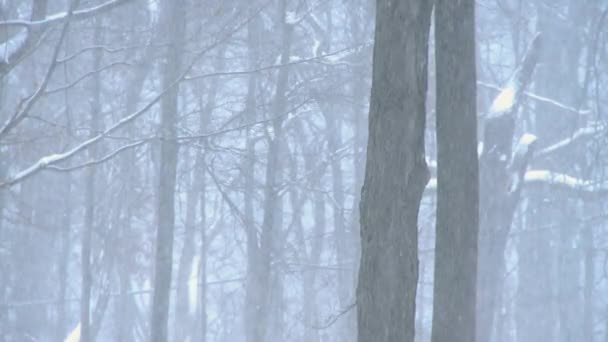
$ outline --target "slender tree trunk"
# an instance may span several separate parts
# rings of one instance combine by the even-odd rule
[[[65,205],[60,228],[60,243],[61,247],[59,255],[58,266],[59,290],[58,296],[57,323],[57,327],[56,336],[59,341],[65,338],[67,323],[67,318],[66,297],[68,281],[69,255],[71,247],[71,241],[70,237],[71,229],[71,213],[72,209],[71,192],[71,185],[72,179],[70,175],[66,176],[65,198]]]
[[[266,183],[264,189],[264,203],[262,228],[259,240],[259,246],[250,247],[257,252],[253,260],[249,260],[249,267],[248,276],[251,276],[247,297],[249,301],[246,305],[254,305],[245,309],[250,310],[247,314],[246,321],[247,334],[246,338],[248,342],[262,342],[266,340],[271,306],[271,292],[276,292],[273,297],[277,298],[276,280],[272,278],[271,260],[274,255],[275,241],[280,235],[277,215],[281,215],[278,194],[278,177],[281,167],[279,157],[282,140],[282,116],[286,109],[286,94],[288,83],[288,68],[281,68],[278,73],[272,111],[271,112],[276,119],[272,120],[272,128],[273,134],[269,138],[268,156],[265,174]],[[286,11],[286,1],[282,0],[280,7],[282,33],[281,44],[281,64],[288,64],[291,46],[293,26],[285,21]]]
[[[138,185],[137,174],[137,168],[133,168],[136,162],[136,154],[134,150],[130,149],[121,156],[120,161],[121,175],[125,183],[122,198],[125,204],[123,221],[119,229],[118,234],[120,238],[119,251],[119,258],[121,261],[117,266],[119,289],[119,297],[116,307],[117,312],[116,317],[116,342],[126,342],[134,340],[134,329],[133,324],[135,320],[133,316],[134,306],[134,302],[132,296],[128,293],[131,289],[131,264],[133,256],[130,252],[128,247],[131,229],[132,229],[133,207],[133,199],[131,187]],[[126,115],[133,113],[136,109],[139,98],[147,75],[151,64],[147,61],[151,54],[151,48],[148,48],[129,83],[126,98]],[[134,127],[128,127],[129,136],[134,135]]]
[[[92,341],[91,324],[91,291],[92,285],[91,254],[92,234],[95,227],[95,208],[96,204],[95,187],[95,183],[97,175],[97,171],[96,167],[89,167],[86,172],[85,195],[85,213],[83,230],[82,234],[81,257],[81,293],[80,322],[81,326],[80,339],[81,342],[87,342]],[[100,72],[93,74],[92,95],[91,121],[90,128],[90,136],[94,137],[101,131],[101,85]],[[93,51],[93,70],[98,70],[101,65],[102,52],[99,48]],[[101,22],[97,19],[94,34],[94,45],[101,45]],[[95,145],[91,149],[89,157],[92,161],[97,158],[97,149]]]
[[[369,133],[365,178],[361,198],[361,262],[357,292],[358,332],[358,342],[414,341],[416,288],[418,279],[418,212],[423,191],[430,176],[425,161],[424,137],[426,109],[428,46],[431,6],[429,1],[412,0],[402,1],[378,0],[377,7]]]
[[[437,133],[437,211],[434,278],[432,342],[475,342],[477,252],[479,221],[479,178],[477,154],[477,132],[475,45],[475,0],[438,0],[435,4],[435,45],[437,89],[436,125]]]
[[[194,175],[191,175],[191,181],[187,183],[186,208],[186,217],[184,227],[183,247],[181,253],[177,270],[176,284],[174,336],[173,341],[185,341],[187,337],[193,335],[192,317],[190,312],[189,293],[188,289],[193,260],[195,253],[195,231],[196,209],[199,198],[199,189],[196,184],[198,181],[194,179],[200,177],[199,170],[195,168]],[[189,154],[185,157],[190,160],[189,150],[184,152]]]
[[[207,266],[208,242],[207,204],[208,200],[206,186],[206,174],[207,164],[204,151],[199,151],[197,155],[197,161],[194,169],[197,170],[199,179],[197,184],[200,194],[200,229],[201,233],[200,258],[200,301],[201,305],[200,310],[200,315],[201,333],[200,338],[202,342],[207,340],[207,279]],[[217,103],[217,96],[219,85],[219,78],[214,78],[211,82],[205,106],[200,118],[199,132],[203,132],[208,129],[209,124],[212,119],[213,113]],[[225,69],[225,46],[223,46],[218,53],[217,60],[213,68],[219,72]],[[207,142],[204,140],[203,146],[207,147]],[[201,108],[203,105],[201,100]]]
[[[256,307],[259,296],[257,292],[256,279],[258,273],[259,248],[257,228],[254,214],[255,180],[256,143],[251,131],[247,129],[246,144],[246,155],[243,162],[243,176],[245,180],[244,189],[244,208],[247,260],[247,272],[244,317],[245,338],[249,341],[253,341],[253,337],[256,332]],[[260,30],[260,22],[255,18],[248,23],[248,35],[247,39],[249,62],[249,68],[253,70],[258,66],[258,46]],[[249,76],[246,103],[247,122],[252,122],[257,119],[256,108],[257,86],[257,77],[255,73]]]
[[[174,87],[167,92],[161,101],[161,114],[160,171],[158,183],[158,195],[157,214],[158,223],[156,239],[155,267],[154,278],[154,289],[152,305],[151,330],[150,342],[166,342],[168,338],[168,323],[169,315],[175,218],[174,197],[176,180],[178,145],[175,139],[178,105],[178,87]],[[170,44],[162,68],[162,85],[165,90],[177,78],[181,64],[185,24],[186,3],[182,0],[164,0],[162,4],[162,12],[165,16],[163,26],[165,30],[164,37]]]
[[[595,284],[594,257],[593,225],[587,223],[582,232],[582,241],[584,252],[584,272],[585,276],[584,281],[583,296],[584,300],[583,313],[583,340],[586,342],[593,342],[594,338],[593,328],[593,320],[594,316],[593,311],[593,301],[594,303],[593,295]]]

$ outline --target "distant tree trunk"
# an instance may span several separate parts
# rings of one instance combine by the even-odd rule
[[[283,121],[282,116],[287,108],[286,94],[288,85],[289,68],[281,68],[278,73],[276,81],[276,89],[273,100],[271,115],[276,118],[272,121],[272,133],[268,138],[268,148],[265,175],[266,182],[264,188],[264,204],[261,235],[260,236],[260,266],[258,276],[258,283],[261,302],[258,311],[258,320],[259,328],[253,342],[263,342],[268,338],[267,331],[270,315],[271,303],[277,304],[282,294],[281,284],[277,274],[273,274],[271,262],[272,258],[277,256],[277,241],[279,241],[282,218],[282,213],[278,186],[279,188],[283,164],[281,158],[282,146],[285,142],[283,136]],[[280,64],[287,64],[289,61],[291,48],[293,25],[286,22],[286,0],[282,0],[280,7],[280,15],[281,21],[279,25],[282,30]],[[275,322],[278,317],[274,316]]]
[[[199,151],[197,155],[197,161],[195,167],[198,173],[199,181],[197,185],[200,192],[200,229],[201,233],[200,260],[200,301],[201,305],[200,310],[200,321],[201,329],[200,341],[205,342],[207,339],[207,279],[207,272],[208,238],[207,215],[206,211],[207,205],[207,194],[205,177],[207,166],[204,151]],[[207,129],[212,118],[212,115],[217,103],[217,93],[219,86],[219,79],[215,78],[211,82],[205,106],[200,118],[199,131],[203,132]],[[223,47],[219,51],[214,69],[218,71],[224,70],[225,64],[225,48]]]
[[[320,262],[324,244],[326,225],[326,205],[325,194],[321,191],[314,191],[314,194],[298,193],[298,186],[292,187],[291,206],[293,210],[293,224],[296,236],[299,241],[301,252],[300,262],[302,263],[302,305],[304,330],[303,341],[312,342],[318,342],[320,338],[319,329],[317,328],[318,322],[317,278],[318,274],[316,267]],[[302,147],[305,167],[304,173],[310,176],[310,185],[314,190],[322,187],[322,181],[325,171],[325,167],[319,164],[317,158],[322,143]],[[313,202],[313,211],[314,219],[312,233],[307,239],[305,228],[302,223],[303,208],[307,200]],[[297,141],[304,145],[308,140],[300,121],[294,122]],[[292,184],[296,184],[298,178],[297,169],[298,164],[296,158],[291,158],[290,173]],[[311,241],[308,248],[307,240]]]
[[[532,42],[521,64],[514,72],[502,91],[495,99],[501,99],[501,94],[506,91],[513,95],[509,104],[502,107],[492,105],[484,121],[483,149],[480,159],[480,222],[478,256],[477,305],[477,341],[491,341],[498,301],[505,267],[504,255],[515,210],[520,198],[524,175],[533,150],[533,142],[519,145],[514,154],[512,147],[515,130],[515,117],[519,108],[522,96],[530,82],[537,63],[541,36],[537,35]]]
[[[281,146],[283,142],[282,117],[286,110],[286,96],[289,72],[289,68],[281,68],[278,72],[276,83],[276,89],[273,101],[271,115],[275,117],[272,121],[272,134],[269,133],[267,159],[265,173],[264,200],[262,226],[258,245],[248,247],[255,251],[249,256],[254,260],[248,260],[248,273],[246,319],[246,341],[251,342],[263,342],[268,338],[267,331],[271,306],[271,300],[279,298],[277,290],[281,290],[277,278],[273,279],[271,260],[274,255],[276,247],[276,241],[279,234],[281,213],[278,192],[278,182],[281,166],[280,156]],[[286,1],[282,0],[280,4],[281,47],[280,64],[288,64],[291,49],[293,25],[286,22]],[[256,234],[252,224],[248,234],[252,235]],[[254,236],[250,236],[247,240],[252,240]]]
[[[135,318],[133,314],[135,307],[133,297],[129,294],[131,287],[131,272],[133,257],[128,247],[130,242],[129,237],[132,228],[133,208],[134,202],[131,187],[138,185],[137,174],[137,168],[134,167],[137,158],[136,153],[132,148],[120,157],[121,178],[124,182],[122,199],[126,205],[124,208],[124,219],[118,233],[119,239],[119,259],[121,260],[117,267],[119,287],[119,294],[116,309],[116,342],[128,342],[134,340],[134,327]],[[144,54],[133,75],[127,88],[125,114],[128,115],[136,111],[138,102],[146,77],[150,70],[151,64],[149,58],[151,55],[152,50],[150,46]],[[134,134],[134,127],[131,126],[126,129],[130,137]]]
[[[376,25],[368,145],[365,178],[361,198],[361,261],[357,291],[358,342],[414,341],[416,288],[418,279],[418,213],[422,194],[430,175],[425,160],[424,137],[426,109],[428,46],[431,6],[431,2],[424,0],[405,0],[401,1],[377,0]]]
[[[435,24],[436,88],[437,169],[437,211],[433,303],[432,342],[475,342],[477,251],[479,223],[479,179],[477,149],[476,74],[475,59],[475,0],[437,0],[435,4]]]
[[[172,271],[172,263],[175,217],[174,198],[176,179],[178,145],[175,139],[178,105],[178,87],[176,86],[168,91],[161,101],[160,154],[160,171],[158,183],[157,227],[153,299],[152,303],[151,332],[150,341],[155,342],[166,342],[168,338],[168,325]],[[162,67],[162,85],[165,90],[177,78],[181,64],[185,27],[186,2],[182,0],[166,0],[161,3],[165,21],[162,26],[165,30],[163,36],[167,42],[170,42]]]
[[[581,226],[575,216],[580,201],[557,194],[543,187],[535,187],[528,192],[527,228],[526,239],[520,239],[521,246],[518,250],[518,259],[523,261],[519,290],[517,298],[519,317],[517,329],[519,339],[523,341],[547,340],[564,341],[583,341],[583,321],[584,301],[581,286],[583,255],[580,248],[572,242],[580,239]],[[580,106],[581,87],[579,86],[581,57],[590,54],[580,39],[580,33],[590,18],[582,15],[593,3],[573,0],[536,1],[538,29],[543,32],[545,43],[541,49],[535,87],[536,94],[557,100],[561,103],[573,107]],[[583,121],[584,117],[545,103],[537,103],[535,107],[534,125],[539,139],[539,148],[547,147],[573,134]],[[565,173],[579,173],[584,163],[580,158],[573,162],[573,156],[584,155],[588,151],[569,148],[568,153],[539,159],[534,162],[534,167]],[[565,14],[561,17],[555,16],[557,12]]]
[[[245,289],[244,328],[246,341],[253,341],[256,329],[256,307],[258,298],[255,275],[259,264],[259,241],[254,213],[255,184],[256,141],[250,129],[246,131],[246,155],[243,162],[244,192],[243,194],[247,259],[247,275]],[[260,28],[260,21],[254,17],[248,24],[247,30],[248,62],[250,70],[257,68],[259,63],[258,56]],[[257,75],[252,73],[249,77],[245,109],[247,122],[254,122],[257,118],[256,108],[257,88]]]
[[[173,335],[173,341],[185,341],[188,336],[193,336],[193,331],[192,318],[190,314],[190,301],[188,289],[192,267],[193,259],[195,252],[195,235],[196,229],[195,225],[196,215],[196,208],[199,198],[198,194],[199,190],[197,178],[203,175],[195,168],[194,174],[190,176],[191,180],[186,185],[187,189],[186,196],[186,215],[184,227],[183,247],[177,268],[175,306],[175,321]],[[183,151],[188,154],[184,157],[191,161],[191,156],[189,151]],[[188,169],[193,168],[189,164]]]
[[[587,223],[583,229],[582,234],[582,246],[584,253],[584,272],[583,297],[584,301],[583,310],[583,340],[586,342],[594,342],[593,322],[594,318],[593,307],[594,300],[593,295],[595,284],[594,256],[595,258],[594,233],[593,224]]]
[[[92,283],[91,260],[91,254],[92,234],[95,227],[95,183],[97,176],[97,167],[91,167],[87,169],[85,185],[85,215],[82,235],[81,256],[81,286],[80,321],[81,326],[80,335],[80,342],[86,342],[92,341],[91,322],[91,291]],[[96,136],[101,131],[101,84],[100,73],[96,72],[93,76],[92,85],[92,97],[91,112],[90,137]],[[93,51],[93,70],[98,70],[101,66],[102,51],[99,48]],[[98,19],[95,24],[94,37],[94,45],[101,45],[101,23]],[[95,145],[90,150],[89,159],[93,160],[97,158],[97,149]]]
[[[72,177],[68,174],[66,178],[64,211],[63,212],[60,228],[60,244],[61,248],[59,254],[58,267],[59,289],[58,294],[57,327],[56,336],[58,341],[61,341],[65,336],[67,324],[67,316],[66,297],[68,281],[69,255],[71,247],[71,241],[70,237],[71,229],[71,210],[72,212],[71,187]]]

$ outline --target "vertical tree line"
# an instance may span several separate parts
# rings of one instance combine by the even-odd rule
[[[260,0],[204,1],[187,0],[0,1],[0,341],[426,341],[602,341],[607,337],[605,264],[606,238],[605,124],[608,9],[603,1],[424,0]]]

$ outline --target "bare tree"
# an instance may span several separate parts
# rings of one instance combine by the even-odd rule
[[[179,106],[178,99],[178,87],[172,87],[161,100],[160,153],[160,169],[158,183],[157,206],[157,227],[154,280],[154,292],[152,306],[150,342],[166,342],[168,338],[168,325],[172,272],[175,217],[175,190],[178,148],[176,137],[176,127]],[[164,32],[161,37],[171,42],[162,65],[162,85],[166,90],[179,76],[182,58],[183,40],[186,31],[184,18],[186,13],[185,2],[181,0],[175,1],[162,1],[164,18]]]
[[[477,154],[476,70],[475,61],[475,4],[473,0],[454,1],[440,0],[435,2],[436,113],[437,147],[437,198],[432,336],[432,342],[468,342],[475,341],[477,253],[479,222],[479,176]]]
[[[376,4],[376,25],[366,170],[361,199],[361,261],[357,291],[358,337],[359,342],[386,341],[414,341],[416,287],[418,280],[418,214],[421,197],[429,176],[424,154],[425,106],[427,87],[427,61],[431,6],[429,2],[416,0],[400,1],[378,0]]]

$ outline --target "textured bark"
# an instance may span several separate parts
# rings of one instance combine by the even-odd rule
[[[479,176],[477,154],[476,72],[475,61],[475,0],[440,0],[435,2],[435,38],[436,78],[437,178],[437,216],[436,227],[432,335],[432,342],[474,342],[476,333],[476,297],[477,251],[479,224]]]
[[[178,147],[177,141],[175,140],[178,105],[178,93],[179,87],[172,87],[161,100],[160,157],[160,168],[157,199],[157,226],[154,280],[154,290],[152,303],[151,330],[150,342],[166,342],[168,338],[168,321],[170,301],[170,293],[172,273],[172,264],[175,217],[174,198],[176,178]],[[186,5],[184,0],[166,0],[162,2],[164,17],[164,38],[171,43],[162,66],[162,85],[165,90],[177,78],[181,64],[183,43],[185,32],[185,21]]]
[[[414,340],[416,287],[418,278],[417,235],[418,211],[423,190],[430,176],[424,157],[425,103],[427,88],[428,43],[431,7],[430,1],[420,0],[396,1],[378,0],[377,6],[372,85],[366,169],[361,198],[361,261],[357,291],[358,342],[380,342],[399,341],[410,342]]]

